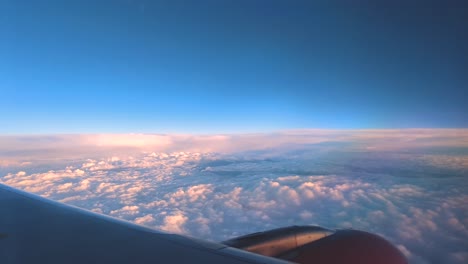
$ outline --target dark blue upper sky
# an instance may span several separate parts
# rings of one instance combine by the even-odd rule
[[[437,4],[403,3],[407,1],[363,1],[359,4],[344,4],[351,1],[337,1],[333,4],[310,4],[316,1],[193,1],[111,0],[44,1],[0,0],[0,133],[155,132],[238,132],[301,128],[394,128],[417,127],[468,127],[468,5],[460,1],[441,1]]]

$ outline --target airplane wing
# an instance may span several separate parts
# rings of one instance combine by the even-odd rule
[[[133,263],[216,263],[236,264],[245,263],[288,263],[281,260],[248,252],[221,244],[203,241],[172,234],[164,233],[123,221],[45,199],[38,196],[23,192],[0,184],[0,263],[9,264],[28,263],[67,264],[100,263],[126,264]]]
[[[406,260],[399,250],[383,238],[374,234],[355,230],[332,230],[314,226],[292,226],[243,236],[219,243],[204,241],[179,235],[164,233],[128,222],[59,203],[0,184],[0,263],[13,264],[45,263],[50,264],[78,264],[87,263],[120,264],[139,263],[223,263],[227,264],[256,263],[268,263],[277,264],[294,262],[319,264],[324,263],[338,264],[343,263],[357,263],[406,264]]]

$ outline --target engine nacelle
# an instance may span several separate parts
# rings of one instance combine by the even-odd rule
[[[223,244],[255,253],[263,255],[282,259],[303,264],[310,263],[318,264],[323,263],[331,264],[352,263],[358,263],[405,264],[407,261],[400,251],[394,246],[383,238],[377,235],[362,231],[354,230],[332,230],[316,226],[290,226],[292,227],[281,228],[268,231],[255,233],[222,242]]]

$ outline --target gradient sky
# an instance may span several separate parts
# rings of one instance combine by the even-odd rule
[[[295,128],[395,128],[418,127],[468,127],[468,5],[462,1],[442,1],[438,4],[422,4],[394,1],[382,3],[350,4],[340,1],[328,5],[299,1],[164,1],[125,0],[99,1],[46,1],[0,0],[0,133],[185,132],[194,133],[262,131]]]

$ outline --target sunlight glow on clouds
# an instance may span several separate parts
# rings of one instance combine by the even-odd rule
[[[145,134],[125,141],[121,135],[94,142],[109,142],[110,138],[123,142],[116,148],[107,148],[112,143],[106,143],[105,152],[91,153],[88,145],[75,145],[80,141],[63,142],[88,136],[67,136],[58,140],[61,147],[70,144],[63,150],[82,147],[77,158],[71,159],[40,160],[42,154],[34,152],[27,161],[14,157],[2,165],[5,173],[0,176],[0,182],[52,199],[169,232],[179,233],[212,240],[221,240],[262,230],[291,225],[316,224],[332,228],[355,228],[377,233],[392,241],[413,263],[466,263],[468,259],[468,193],[467,132],[463,130],[424,131],[360,131],[291,131],[267,135],[201,136],[149,136],[148,140],[154,144],[146,144]],[[37,150],[46,148],[32,139],[27,139],[28,144]],[[122,144],[137,146],[138,150],[122,151]],[[49,167],[35,166],[46,161]],[[53,136],[43,142],[56,142]],[[19,162],[32,162],[19,167]],[[25,139],[14,139],[19,143]],[[8,146],[0,148],[5,152]]]

